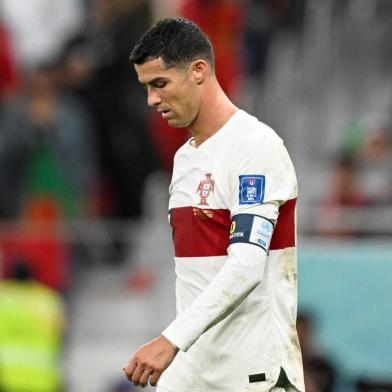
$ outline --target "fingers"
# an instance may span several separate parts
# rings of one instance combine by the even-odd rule
[[[132,376],[135,370],[137,365],[135,361],[129,361],[123,368],[123,370],[125,374],[128,379],[128,380],[132,381]]]
[[[153,373],[153,371],[154,370],[145,368],[140,378],[139,382],[142,387],[145,387],[148,383],[148,381],[150,377],[151,373]]]
[[[150,382],[151,386],[156,386],[157,383],[159,379],[162,372],[163,371],[154,371],[151,376],[150,378]]]
[[[142,364],[138,364],[135,369],[132,375],[131,380],[134,384],[135,385],[139,385],[140,381],[140,379],[145,369],[143,365]]]
[[[125,374],[129,381],[130,381],[135,385],[139,385],[143,387],[147,386],[149,379],[151,385],[154,386],[156,385],[162,373],[162,370],[155,370],[150,367],[140,364],[136,365],[136,363],[133,369],[129,367],[124,369]],[[133,371],[128,371],[129,368]]]
[[[128,363],[123,369],[125,374],[129,381],[130,381],[136,385],[146,386],[149,381],[154,386],[163,372],[170,364],[173,360],[177,352],[170,343],[165,338],[160,337],[140,347],[133,356]]]
[[[157,382],[159,378],[162,373],[162,369],[155,369],[145,364],[137,363],[132,361],[123,368],[125,374],[128,380],[132,382],[135,385],[140,385],[143,387],[147,386],[149,381],[152,386],[156,386]]]

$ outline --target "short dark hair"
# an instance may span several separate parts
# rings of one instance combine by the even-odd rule
[[[185,64],[195,60],[201,58],[208,62],[212,69],[215,70],[215,65],[214,54],[211,42],[205,33],[193,22],[185,18],[178,17],[174,18],[167,18],[159,21],[144,34],[131,52],[130,59],[133,64],[141,64],[154,59],[161,58],[167,68]]]

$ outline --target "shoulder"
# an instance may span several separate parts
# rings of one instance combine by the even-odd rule
[[[272,128],[255,117],[242,110],[238,112],[231,130],[228,143],[231,145],[232,152],[236,155],[245,157],[249,154],[261,154],[261,156],[270,156],[276,153],[279,149],[283,148],[283,141]]]

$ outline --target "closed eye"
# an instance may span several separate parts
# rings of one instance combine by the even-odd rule
[[[164,88],[167,84],[167,82],[165,81],[158,81],[151,83],[152,86],[156,88]]]

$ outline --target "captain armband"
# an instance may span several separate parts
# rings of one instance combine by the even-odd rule
[[[229,244],[242,243],[249,243],[261,247],[267,252],[268,252],[269,247],[273,232],[274,226],[271,221],[261,216],[250,214],[240,214],[232,216],[232,219],[230,231],[230,237]]]

